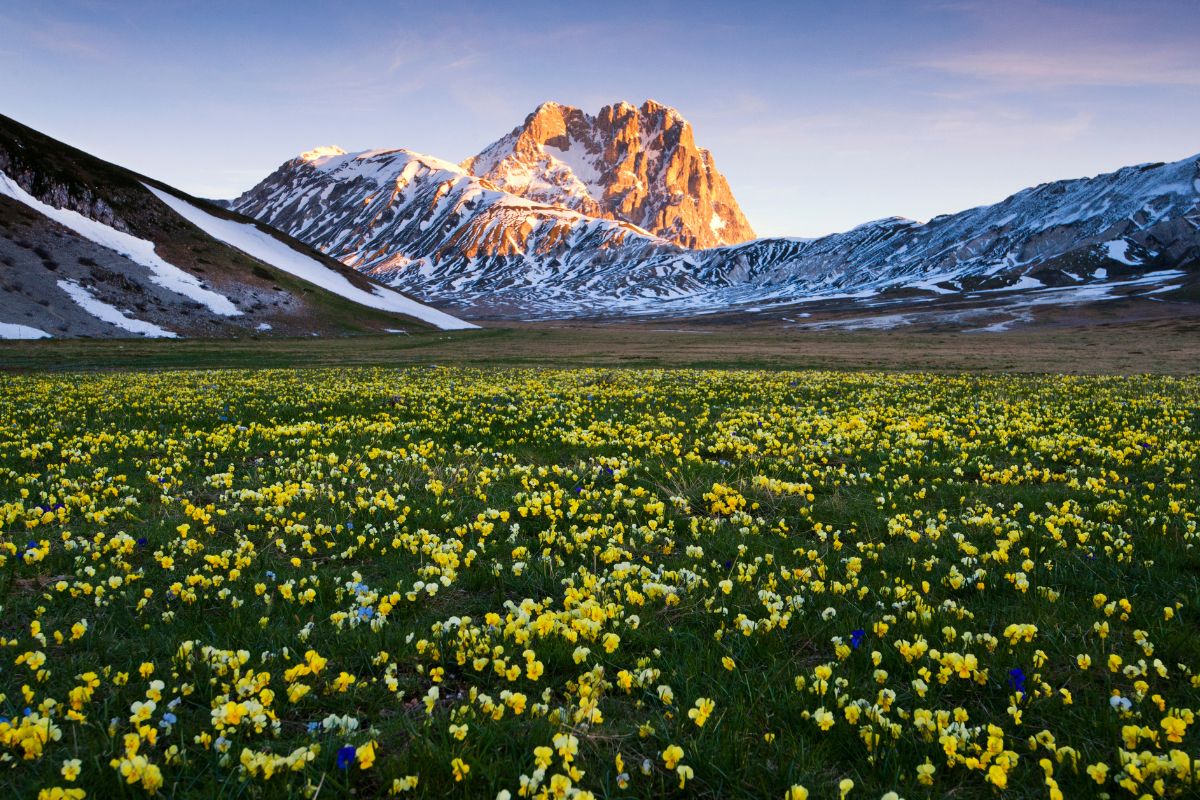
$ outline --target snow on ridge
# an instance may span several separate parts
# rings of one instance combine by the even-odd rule
[[[116,252],[149,269],[151,273],[150,281],[174,293],[182,295],[207,307],[212,313],[224,316],[235,316],[243,314],[228,297],[203,287],[198,279],[162,259],[156,252],[154,243],[117,230],[72,210],[55,208],[30,195],[5,173],[0,172],[0,193],[20,202],[96,244]]]
[[[46,338],[52,338],[51,334],[35,327],[20,324],[0,322],[0,340],[26,340]]]
[[[151,338],[178,338],[177,334],[152,323],[127,316],[123,311],[98,299],[89,289],[72,280],[58,280],[57,285],[70,296],[73,301],[91,315],[101,320],[131,333],[139,333]]]
[[[257,259],[361,305],[417,318],[442,330],[473,329],[477,326],[417,302],[395,291],[376,286],[369,292],[354,285],[345,277],[316,260],[293,249],[283,242],[261,231],[251,223],[243,223],[216,217],[188,202],[150,186],[145,187],[178,214],[213,237]]]
[[[335,147],[318,147],[301,155],[298,159],[324,172],[347,171],[361,173],[367,177],[374,177],[382,173],[384,167],[388,166],[398,157],[404,158],[406,163],[416,163],[435,171],[446,171],[463,176],[468,175],[460,166],[437,157],[401,148],[378,148],[350,153]]]
[[[319,146],[300,154],[299,159],[306,161],[315,161],[319,159],[332,156],[345,155],[346,151],[335,145]]]

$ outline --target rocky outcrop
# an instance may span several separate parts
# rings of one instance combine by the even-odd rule
[[[648,99],[640,108],[625,102],[603,107],[594,117],[574,107],[549,102],[538,107],[521,125],[477,155],[462,162],[462,168],[505,191],[536,202],[569,208],[585,215],[629,222],[688,249],[698,249],[737,243],[754,238],[754,233],[708,150],[697,147],[691,126],[676,110]]]
[[[42,173],[31,165],[24,163],[24,159],[12,155],[0,145],[0,171],[8,175],[24,190],[41,201],[58,208],[70,209],[122,232],[129,233],[129,226],[113,210],[109,204],[89,187],[68,185],[65,181],[57,180]]]

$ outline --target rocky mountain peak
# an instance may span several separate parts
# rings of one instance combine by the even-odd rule
[[[553,102],[542,103],[512,132],[461,165],[464,169],[503,190],[537,202],[566,207],[587,215],[629,222],[687,248],[704,248],[746,241],[755,235],[708,151],[696,146],[691,125],[673,108],[648,99],[639,107],[624,101],[605,106],[594,117],[577,108]]]

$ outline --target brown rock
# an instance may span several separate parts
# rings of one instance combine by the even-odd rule
[[[570,208],[584,214],[628,222],[687,248],[704,248],[746,241],[755,235],[708,151],[695,145],[692,127],[676,110],[648,99],[640,108],[624,102],[603,107],[594,118],[577,108],[546,102],[526,118],[524,124],[462,164],[462,168],[508,192],[534,201]]]

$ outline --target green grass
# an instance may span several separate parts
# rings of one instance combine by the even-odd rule
[[[999,373],[1072,374],[1196,374],[1200,344],[1200,330],[1186,319],[1116,325],[1028,328],[993,335],[905,331],[803,331],[768,322],[749,323],[744,319],[735,324],[682,322],[665,329],[659,323],[629,324],[548,323],[536,325],[486,324],[483,330],[448,332],[410,330],[410,335],[282,338],[254,337],[240,339],[0,341],[0,371],[148,369],[185,369],[445,365],[490,366],[686,368],[701,369],[820,369],[991,374]],[[377,319],[360,314],[363,324],[381,324]]]
[[[568,732],[578,743],[576,786],[601,797],[780,797],[794,784],[827,798],[850,778],[854,797],[993,797],[987,725],[999,726],[1008,759],[1006,796],[1045,797],[1044,757],[1065,797],[1096,795],[1087,765],[1106,763],[1113,797],[1125,749],[1145,754],[1135,790],[1188,796],[1196,785],[1163,767],[1173,750],[1196,755],[1196,732],[1170,743],[1160,721],[1195,712],[1200,642],[1194,635],[1200,591],[1197,539],[1200,385],[1195,377],[1033,377],[827,372],[422,367],[29,374],[0,378],[0,505],[5,561],[0,568],[0,714],[19,721],[27,708],[51,719],[61,734],[29,760],[0,724],[0,783],[16,797],[63,785],[62,761],[78,757],[89,798],[146,796],[110,764],[125,757],[132,705],[164,682],[137,751],[161,771],[165,796],[202,797],[380,796],[402,776],[419,775],[416,796],[493,797],[535,773],[535,749]],[[232,344],[135,342],[125,350],[55,342],[65,365],[103,352],[106,366],[289,362],[301,342]],[[266,780],[239,767],[242,752],[283,755],[317,745],[312,761]],[[218,725],[212,711],[254,699],[270,710],[264,729]],[[518,345],[537,339],[530,331],[440,335],[437,345]],[[329,661],[318,675],[293,676],[312,690],[292,703],[285,675],[311,648]],[[338,748],[378,743],[374,766],[337,768]],[[918,708],[969,720],[926,737],[913,721]],[[416,336],[386,339],[387,358],[430,355]],[[694,773],[683,789],[660,755],[673,744]],[[70,719],[71,692],[91,670],[100,683]],[[945,674],[951,653],[975,656],[978,668],[966,678]],[[509,690],[528,696],[525,713],[488,711]],[[357,719],[357,731],[309,730],[331,714]],[[340,342],[312,341],[315,363],[351,352]],[[713,716],[700,728],[686,714],[700,697],[715,701]],[[714,510],[714,483],[729,488],[745,504]],[[1031,641],[1005,639],[1008,625],[1036,625]],[[900,641],[927,643],[929,652],[907,662]],[[423,701],[440,667],[440,696],[428,714]],[[537,681],[525,676],[525,649],[545,668]],[[927,760],[937,768],[931,786],[920,783],[916,768]],[[824,696],[813,691],[822,664],[833,671]],[[836,718],[827,732],[811,716],[822,706]],[[1131,749],[1122,741],[1128,725],[1147,731]],[[520,667],[514,680],[493,671],[494,660]],[[46,656],[38,669],[16,663],[27,652]],[[1058,753],[1027,740],[1047,730]],[[454,781],[454,758],[471,765],[465,781]],[[1027,691],[1015,697],[1010,671],[1019,669]],[[568,769],[557,754],[542,783]],[[1128,713],[1111,708],[1113,692],[1130,701]],[[942,736],[953,736],[960,760],[948,757]],[[334,681],[342,671],[356,679],[343,693]],[[85,618],[88,632],[72,641],[71,626]],[[663,704],[657,686],[670,686],[675,703]],[[604,720],[587,722],[588,697]],[[623,670],[638,676],[625,692]]]

